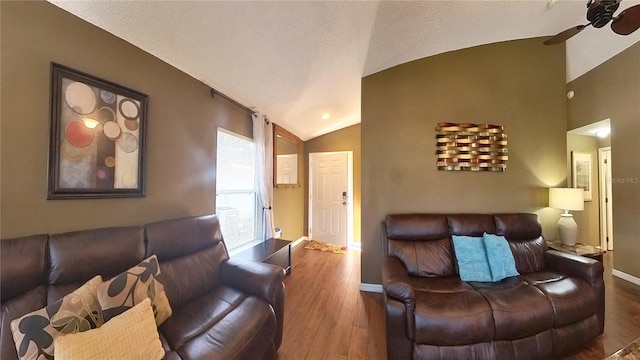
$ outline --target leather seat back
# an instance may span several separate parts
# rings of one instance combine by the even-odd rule
[[[156,222],[145,225],[147,244],[147,252],[146,256],[157,255],[160,264],[161,274],[160,280],[164,285],[172,309],[179,309],[185,304],[208,292],[216,286],[219,282],[220,265],[229,258],[221,233],[218,219],[215,215],[197,216]]]
[[[46,261],[48,236],[43,234],[17,238],[1,240],[0,263],[0,318],[1,322],[0,335],[0,359],[7,360],[18,360],[17,354],[10,327],[10,323],[13,319],[18,318],[27,313],[40,309],[46,305],[46,277],[47,266]]]
[[[496,233],[498,235],[504,236],[508,241],[515,259],[516,267],[520,274],[530,273],[544,270],[546,266],[544,258],[544,254],[548,249],[545,241],[542,235],[542,228],[537,215],[524,213],[516,213],[512,214],[496,214],[493,216],[495,221]]]
[[[385,231],[387,243],[387,255],[398,258],[403,264],[409,275],[424,277],[437,277],[450,276],[456,274],[454,262],[452,245],[449,235],[449,228],[446,215],[434,214],[401,214],[397,215],[388,215],[385,220]]]
[[[101,275],[105,281],[134,266],[144,259],[145,252],[144,229],[140,226],[131,226],[127,227],[116,227],[86,230],[49,235],[48,303],[54,302],[76,289],[96,275]]]

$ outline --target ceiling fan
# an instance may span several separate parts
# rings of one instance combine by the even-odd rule
[[[589,0],[587,4],[587,11],[586,18],[590,22],[584,25],[579,25],[568,29],[556,35],[551,37],[543,42],[546,45],[555,45],[563,42],[580,32],[590,25],[596,28],[600,28],[611,22],[611,27],[614,32],[621,35],[629,35],[640,27],[640,5],[636,5],[628,8],[614,17],[614,13],[619,7],[621,0]]]

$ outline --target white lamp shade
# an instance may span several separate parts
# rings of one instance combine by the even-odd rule
[[[549,206],[553,208],[564,210],[579,211],[584,210],[584,190],[580,188],[549,188]]]

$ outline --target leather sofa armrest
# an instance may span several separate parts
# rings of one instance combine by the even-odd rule
[[[599,326],[598,333],[602,334],[604,330],[605,314],[605,293],[603,275],[604,269],[603,264],[596,260],[589,258],[566,253],[550,249],[545,252],[545,259],[546,267],[550,269],[573,277],[582,279],[588,282],[594,290],[596,294],[596,312],[599,322]]]
[[[285,271],[283,268],[270,264],[254,262],[242,259],[232,258],[222,264],[221,269],[221,280],[225,285],[239,289],[247,293],[261,297],[274,306],[274,297],[278,289],[283,289],[283,280],[285,276]]]
[[[545,262],[547,268],[587,281],[592,287],[597,288],[603,286],[603,275],[604,269],[602,263],[594,259],[584,257],[549,249],[545,253]]]
[[[382,280],[384,292],[390,297],[394,298],[403,302],[411,312],[414,309],[415,297],[414,291],[405,268],[399,260],[393,257],[388,256],[383,258],[382,269]]]
[[[382,281],[385,303],[388,341],[395,341],[390,339],[406,332],[406,335],[409,340],[414,340],[414,327],[415,293],[406,270],[400,261],[394,257],[387,256],[383,258],[381,270],[382,274]],[[395,339],[401,344],[405,342],[402,335],[399,340]],[[396,330],[389,330],[394,327]],[[388,333],[391,331],[393,334]]]
[[[232,258],[222,264],[220,272],[220,276],[221,282],[225,285],[236,288],[250,294],[258,296],[266,300],[272,307],[275,313],[276,319],[276,332],[274,336],[274,341],[275,351],[279,348],[282,342],[284,322],[284,307],[285,287],[283,281],[286,274],[284,269],[278,266],[264,263],[253,262],[248,260],[236,258]]]

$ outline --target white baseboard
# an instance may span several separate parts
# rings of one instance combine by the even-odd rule
[[[381,293],[383,292],[383,285],[379,284],[360,283],[360,288],[359,286],[360,291],[370,292]]]
[[[303,241],[308,240],[308,238],[307,236],[303,236],[296,240],[295,240],[291,243],[291,247],[294,247],[298,245]]]
[[[612,275],[630,282],[636,285],[640,286],[640,278],[631,275],[615,269],[612,269]]]

